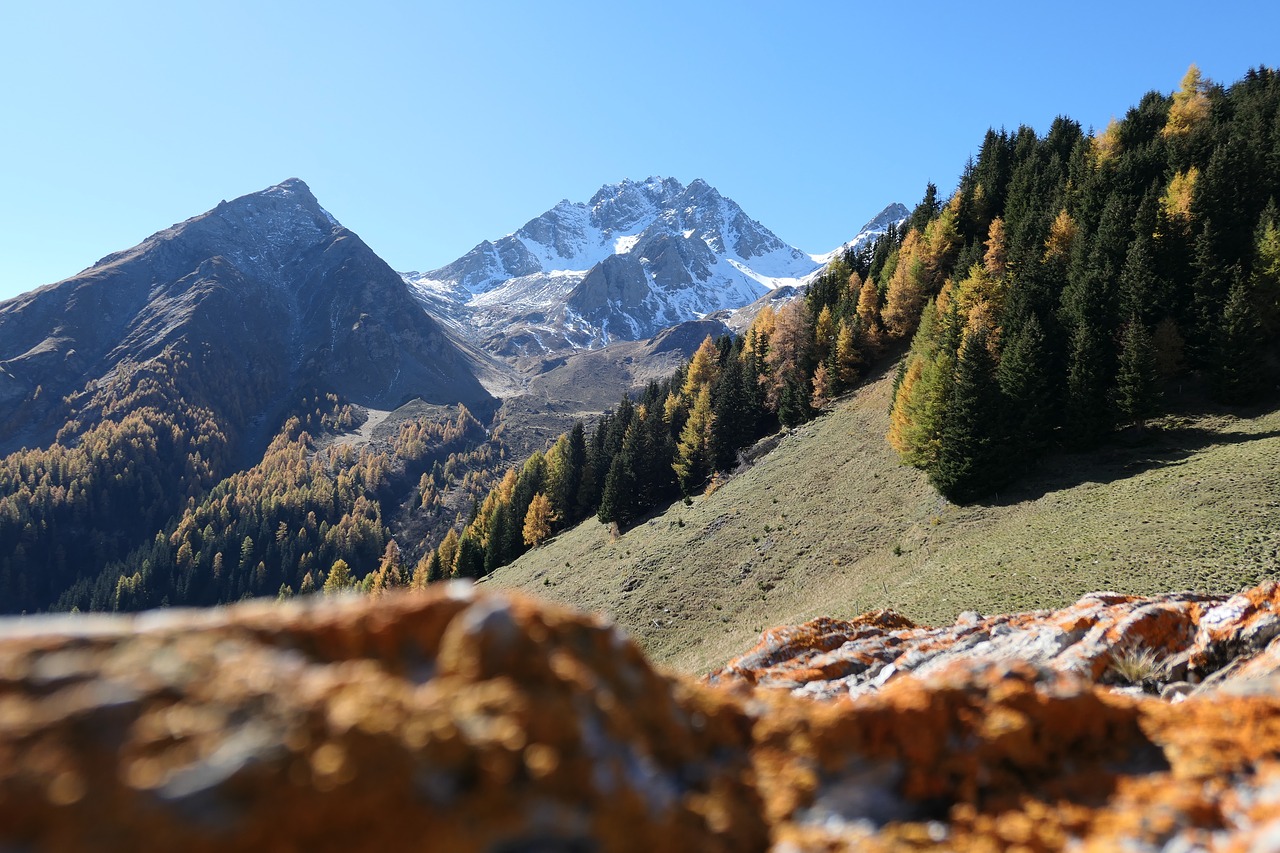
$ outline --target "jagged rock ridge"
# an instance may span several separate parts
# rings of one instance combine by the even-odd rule
[[[442,849],[757,850],[1263,850],[1280,835],[1280,695],[1280,586],[1269,583],[1234,596],[1093,594],[1066,610],[993,617],[966,614],[949,628],[920,628],[886,611],[765,632],[760,646],[710,678],[715,687],[656,672],[617,629],[593,617],[452,584],[429,594],[239,606],[218,611],[0,622],[0,844],[17,849],[290,849],[307,846],[382,849],[429,845]],[[1142,649],[1157,652],[1162,665],[1139,669],[1121,664]],[[1182,679],[1161,698],[1151,692],[1169,678]]]

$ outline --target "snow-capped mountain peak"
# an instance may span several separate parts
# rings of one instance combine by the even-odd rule
[[[522,355],[598,346],[615,339],[639,339],[676,324],[700,318],[712,312],[743,307],[774,288],[800,285],[826,262],[788,245],[702,178],[685,185],[674,178],[655,176],[640,181],[626,180],[602,186],[586,203],[563,200],[504,238],[482,242],[456,261],[427,273],[407,273],[404,277],[432,313],[448,318],[457,330],[497,354]]]
[[[850,250],[856,251],[887,233],[890,227],[901,225],[911,214],[904,204],[894,202],[886,207],[862,227],[854,238],[828,253],[813,256],[815,260],[825,265],[838,255]]]

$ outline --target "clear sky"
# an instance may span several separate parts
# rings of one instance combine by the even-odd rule
[[[306,180],[323,205],[398,270],[430,269],[458,257],[479,241],[509,233],[562,198],[585,200],[603,183],[655,175],[706,179],[785,240],[811,253],[833,249],[890,201],[915,204],[929,179],[948,191],[989,126],[1046,128],[1058,113],[1099,129],[1150,90],[1172,91],[1192,61],[1214,81],[1231,82],[1256,65],[1280,66],[1280,4],[1272,2],[914,2],[557,2],[266,2],[78,2],[6,0],[0,20],[0,299],[58,280],[216,203],[296,176]]]

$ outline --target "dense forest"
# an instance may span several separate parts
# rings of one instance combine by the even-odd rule
[[[1280,305],[1280,76],[1260,68],[1229,89],[1209,83],[1192,67],[1172,97],[1150,92],[1126,117],[1094,136],[1066,117],[1057,119],[1043,138],[1030,129],[989,131],[945,202],[931,183],[907,222],[870,246],[834,260],[801,298],[778,309],[764,308],[740,340],[707,341],[676,376],[606,414],[586,441],[582,426],[505,476],[458,538],[451,535],[433,557],[433,576],[482,576],[559,530],[590,515],[624,527],[651,508],[696,490],[736,464],[738,451],[774,428],[803,422],[859,379],[867,365],[910,344],[896,379],[889,441],[907,463],[923,469],[941,493],[959,502],[981,498],[1049,449],[1091,447],[1119,427],[1137,426],[1161,411],[1162,388],[1173,379],[1202,380],[1225,403],[1248,403],[1275,384]]]
[[[61,404],[69,416],[50,447],[13,453],[0,460],[0,609],[7,612],[43,609],[69,586],[110,561],[120,559],[167,522],[191,498],[201,494],[228,474],[239,438],[228,424],[242,422],[241,411],[259,408],[271,391],[257,382],[232,382],[233,371],[214,352],[185,352],[171,346],[145,364],[124,363],[107,382],[93,383]]]
[[[96,578],[82,580],[61,596],[58,609],[134,610],[170,604],[207,605],[266,595],[284,596],[345,587],[344,577],[332,578],[334,566],[341,564],[353,586],[357,574],[367,578],[365,588],[371,591],[409,583],[413,570],[390,533],[388,516],[408,486],[414,511],[440,512],[438,478],[451,485],[487,440],[484,427],[461,405],[452,419],[415,418],[402,423],[388,448],[376,450],[337,442],[320,449],[309,429],[326,430],[350,417],[350,409],[331,395],[311,402],[318,404],[307,421],[293,416],[257,465],[222,481],[199,500],[189,499],[186,509],[148,542],[121,560],[107,565]]]
[[[978,500],[1049,450],[1089,447],[1121,428],[1137,430],[1162,411],[1162,395],[1176,383],[1204,389],[1226,404],[1246,403],[1275,390],[1280,300],[1280,76],[1262,67],[1228,88],[1204,80],[1193,66],[1172,96],[1153,92],[1098,134],[1059,117],[1042,137],[1030,128],[989,130],[947,199],[931,184],[907,221],[871,245],[833,260],[799,300],[761,310],[743,336],[706,340],[683,368],[505,471],[505,447],[466,411],[404,422],[390,443],[358,447],[332,439],[358,425],[358,413],[333,395],[314,393],[299,402],[258,465],[235,474],[233,456],[242,439],[225,426],[262,407],[271,390],[218,378],[235,375],[203,354],[171,349],[144,365],[125,365],[111,380],[64,401],[68,422],[53,445],[0,458],[0,604],[7,613],[45,609],[131,609],[360,588],[371,592],[445,578],[483,576],[564,528],[592,516],[625,529],[654,508],[712,488],[739,464],[739,452],[767,434],[809,420],[878,361],[899,359],[888,442],[949,499]]]
[[[1160,410],[1164,383],[1181,376],[1206,380],[1211,393],[1224,403],[1247,403],[1275,385],[1276,330],[1280,316],[1280,76],[1261,68],[1228,89],[1208,83],[1193,66],[1172,98],[1154,92],[1098,135],[1085,135],[1077,123],[1059,118],[1042,139],[1027,129],[988,132],[976,159],[966,166],[954,195],[943,205],[927,195],[902,240],[878,274],[884,297],[882,316],[890,336],[913,339],[896,391],[889,440],[907,462],[925,470],[938,490],[961,501],[984,495],[1048,448],[1092,446],[1118,426],[1138,426]]]

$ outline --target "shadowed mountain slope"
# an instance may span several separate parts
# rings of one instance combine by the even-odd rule
[[[410,295],[400,278],[367,245],[323,210],[304,183],[295,179],[233,201],[153,235],[134,248],[108,256],[83,273],[0,304],[0,442],[0,450],[49,443],[65,422],[93,406],[93,390],[121,375],[122,365],[141,365],[168,351],[182,355],[192,375],[188,387],[236,432],[300,388],[319,388],[363,405],[389,408],[416,396],[437,403],[462,402],[483,413],[493,401],[472,374],[472,361]]]

